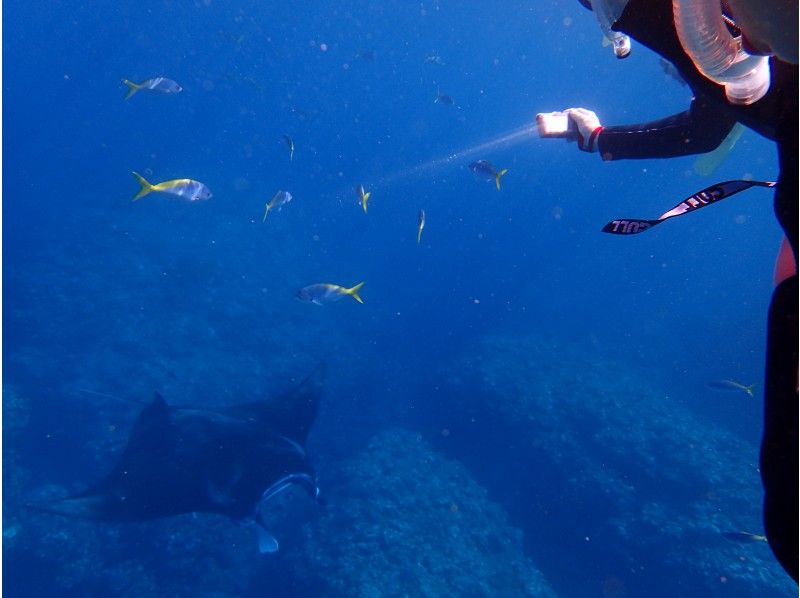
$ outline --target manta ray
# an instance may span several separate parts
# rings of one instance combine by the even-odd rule
[[[213,513],[225,515],[238,522],[255,524],[259,537],[259,548],[262,553],[277,552],[278,541],[267,531],[260,508],[274,496],[292,485],[304,487],[315,500],[319,498],[316,476],[305,451],[306,438],[316,416],[324,379],[324,365],[320,365],[313,373],[295,388],[274,399],[212,409],[169,406],[158,392],[152,402],[142,410],[135,422],[123,453],[110,473],[86,491],[45,507],[29,505],[35,509],[63,515],[115,522],[143,521],[189,513]]]

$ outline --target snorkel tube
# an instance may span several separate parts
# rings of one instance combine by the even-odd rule
[[[684,50],[702,74],[713,81],[724,86],[727,99],[733,104],[748,105],[756,102],[766,94],[770,85],[770,75],[768,58],[764,56],[752,56],[743,50],[741,37],[734,38],[728,30],[723,18],[720,0],[672,0],[674,24],[679,38]]]

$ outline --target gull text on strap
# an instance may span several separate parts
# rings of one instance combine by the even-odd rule
[[[622,234],[635,234],[648,229],[651,225],[651,223],[647,221],[637,220],[615,220],[610,223],[610,228],[607,232]]]

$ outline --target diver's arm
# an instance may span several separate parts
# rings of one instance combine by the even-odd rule
[[[725,138],[736,123],[725,111],[703,99],[693,98],[689,110],[663,119],[639,125],[604,127],[598,136],[598,149],[603,160],[665,158],[710,152],[716,148]]]

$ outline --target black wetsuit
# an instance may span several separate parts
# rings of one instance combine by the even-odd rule
[[[630,0],[614,29],[624,33],[666,58],[675,66],[691,88],[695,96],[688,111],[657,121],[633,126],[607,127],[599,134],[598,147],[603,160],[671,157],[710,151],[719,145],[737,121],[777,143],[780,172],[774,202],[775,213],[791,245],[796,269],[798,253],[798,68],[775,58],[770,58],[771,86],[766,96],[752,105],[740,106],[730,104],[725,97],[724,88],[704,77],[697,69],[682,48],[674,26],[671,0]],[[764,507],[764,524],[769,543],[781,564],[797,582],[798,575],[798,279],[796,274],[776,286],[771,302],[768,321],[764,429],[761,448],[760,469],[765,492]]]

